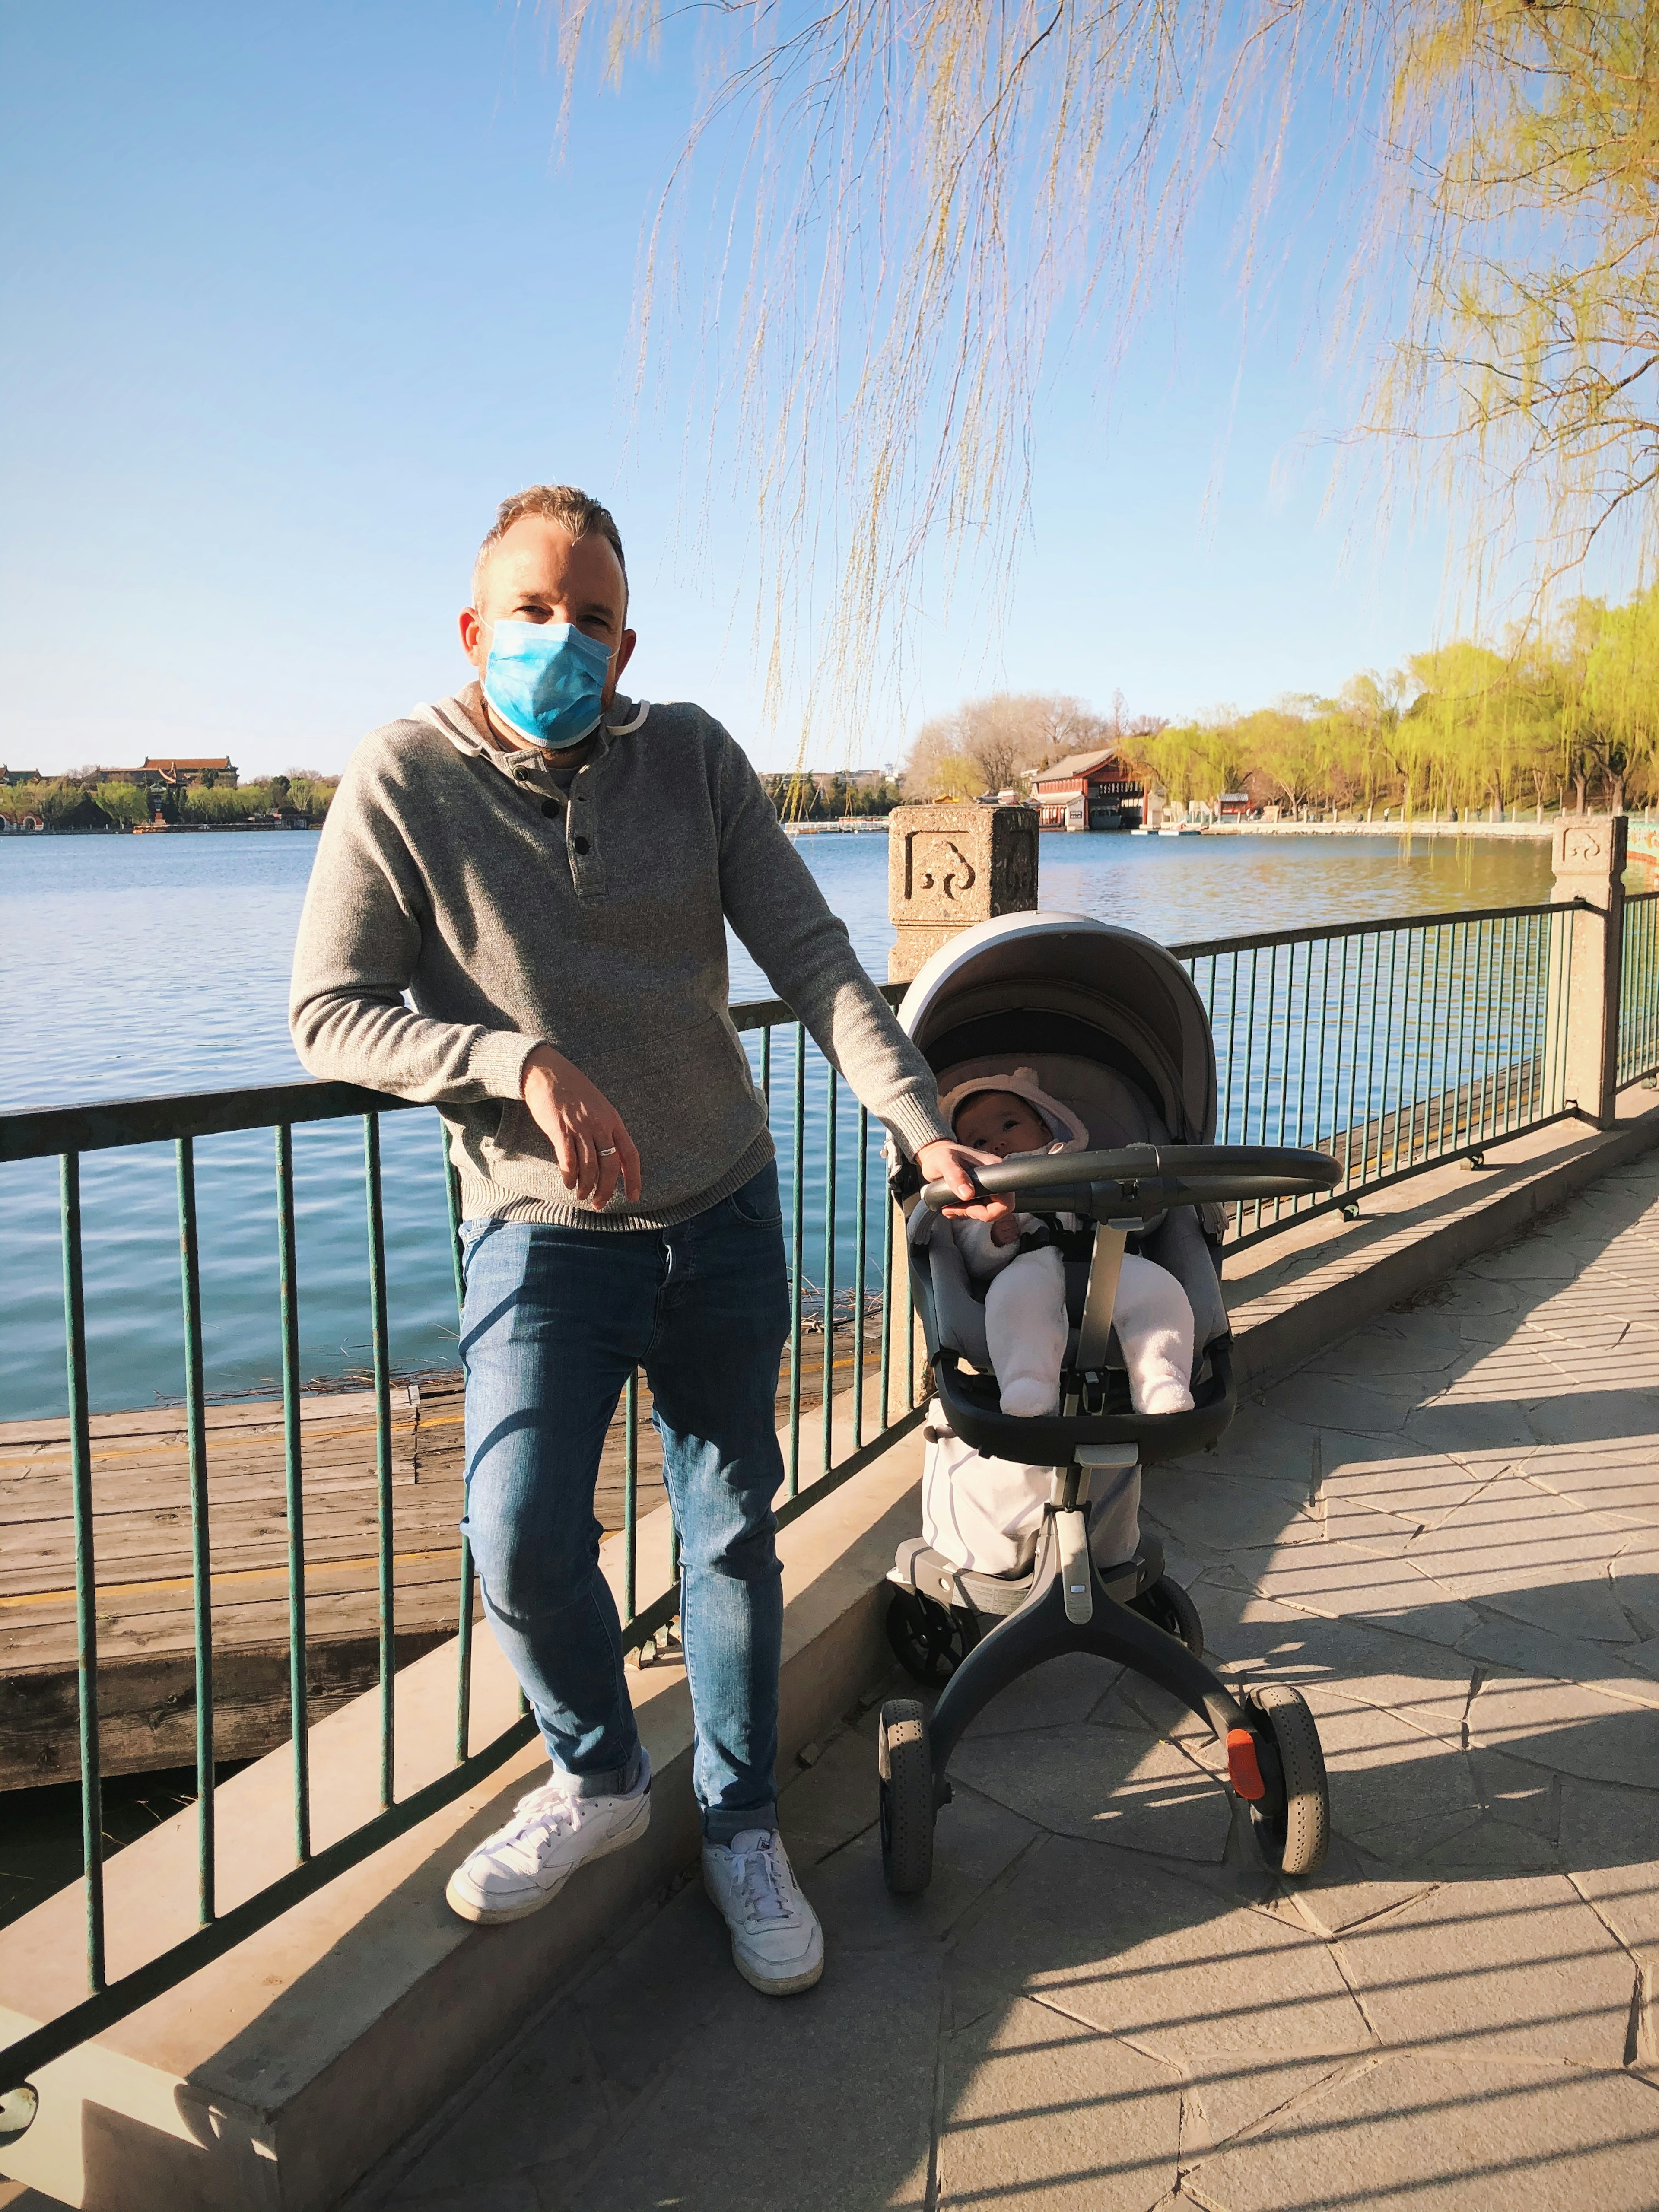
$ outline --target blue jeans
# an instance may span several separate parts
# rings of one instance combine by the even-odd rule
[[[711,1840],[775,1824],[775,1759],[782,1601],[771,1502],[782,1480],[775,1403],[789,1309],[776,1167],[770,1164],[731,1196],[676,1228],[611,1232],[485,1218],[464,1224],[466,1519],[487,1615],[537,1717],[553,1761],[591,1796],[625,1790],[637,1772],[638,1737],[624,1675],[618,1611],[599,1563],[601,1529],[593,1504],[601,1449],[628,1375],[642,1366],[652,1392],[668,1492],[681,1542],[681,1632],[696,1727],[694,1785]]]

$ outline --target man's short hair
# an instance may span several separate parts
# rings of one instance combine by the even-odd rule
[[[518,520],[532,514],[554,520],[568,532],[573,540],[597,532],[609,543],[617,556],[627,586],[626,562],[619,531],[609,510],[580,489],[568,485],[533,485],[502,501],[494,524],[482,543],[474,564],[472,584],[475,605],[485,563],[493,548]]]

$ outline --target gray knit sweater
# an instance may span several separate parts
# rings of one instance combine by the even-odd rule
[[[774,1156],[764,1107],[729,1015],[726,920],[865,1104],[910,1152],[945,1135],[930,1070],[865,973],[737,744],[695,705],[638,707],[619,697],[590,757],[565,789],[540,753],[507,751],[482,729],[477,687],[374,732],[356,749],[326,819],[298,933],[289,1011],[295,1048],[311,1073],[441,1105],[450,1130],[465,1212],[605,1229],[672,1226],[738,1188]],[[636,1206],[617,1196],[603,1213],[574,1198],[520,1095],[526,1056],[544,1040],[580,1067],[616,1105],[641,1154],[642,1191]]]

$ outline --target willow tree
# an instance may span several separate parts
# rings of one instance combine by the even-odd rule
[[[1648,0],[1403,0],[1389,106],[1387,222],[1405,211],[1404,246],[1415,277],[1406,325],[1388,348],[1372,422],[1392,438],[1440,455],[1448,477],[1500,545],[1517,532],[1530,543],[1540,608],[1551,584],[1580,567],[1598,536],[1623,523],[1642,562],[1652,555],[1659,439],[1659,13]]]
[[[1652,368],[1659,298],[1659,9],[1641,0],[728,0],[705,16],[705,95],[647,247],[641,359],[688,290],[702,303],[692,348],[704,382],[692,418],[731,424],[757,509],[760,642],[775,702],[793,682],[809,705],[832,682],[839,720],[853,723],[924,605],[924,577],[976,560],[1005,574],[1026,514],[1040,380],[1054,348],[1086,328],[1109,354],[1178,266],[1184,229],[1219,153],[1255,164],[1255,225],[1273,198],[1290,121],[1316,101],[1332,144],[1370,141],[1380,149],[1356,197],[1353,313],[1376,374],[1356,424],[1411,460],[1437,462],[1489,554],[1525,533],[1540,584],[1571,568],[1614,517],[1632,518],[1644,553],[1659,449]],[[551,0],[568,89],[590,39],[617,82],[660,27],[659,0]],[[708,209],[716,210],[705,245],[687,246],[686,214]]]
[[[1205,724],[1196,723],[1167,727],[1138,741],[1136,749],[1146,763],[1150,775],[1162,783],[1173,800],[1212,799],[1218,793],[1237,788],[1254,763],[1239,738],[1237,720],[1230,718]]]
[[[1647,798],[1659,787],[1659,586],[1620,607],[1600,611],[1572,702],[1571,737],[1582,757],[1600,769],[1609,787],[1613,811],[1622,811],[1628,782],[1635,781]]]

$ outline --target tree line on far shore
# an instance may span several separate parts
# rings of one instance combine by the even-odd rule
[[[116,824],[127,829],[150,821],[157,811],[183,824],[237,822],[289,810],[321,822],[339,779],[299,769],[290,774],[236,785],[201,785],[182,789],[99,780],[95,771],[71,771],[64,776],[12,784],[0,791],[0,815],[15,824],[33,817],[51,830],[79,809],[88,797]]]
[[[1501,651],[1465,641],[1410,657],[1397,672],[1356,675],[1335,698],[1295,695],[1247,714],[1228,711],[1174,726],[1158,715],[1127,715],[1121,696],[1106,715],[1067,696],[1002,695],[972,702],[922,726],[901,770],[905,799],[963,799],[1014,787],[1060,759],[1112,746],[1146,784],[1176,800],[1209,799],[1237,790],[1297,814],[1309,811],[1423,812],[1519,806],[1613,809],[1659,801],[1659,586],[1619,605],[1579,599],[1547,628],[1510,638]]]
[[[1507,807],[1620,809],[1659,801],[1659,584],[1617,605],[1581,598],[1547,627],[1513,635],[1501,650],[1466,641],[1409,657],[1398,671],[1357,674],[1335,698],[1296,694],[1246,714],[1229,710],[1177,725],[1155,714],[1128,714],[1121,694],[1104,714],[1067,694],[1000,694],[971,702],[922,725],[899,770],[793,771],[761,778],[783,819],[833,819],[884,815],[904,799],[963,799],[1027,787],[1033,774],[1065,758],[1113,748],[1139,781],[1180,802],[1238,791],[1291,812],[1419,813]],[[52,827],[89,797],[114,821],[128,826],[149,819],[158,799],[184,823],[233,822],[289,808],[320,821],[338,780],[298,769],[264,781],[160,793],[81,772],[0,791],[0,812],[15,823],[31,815]]]
[[[834,820],[884,816],[902,802],[906,795],[900,784],[884,771],[801,771],[761,775],[759,780],[784,821]]]

